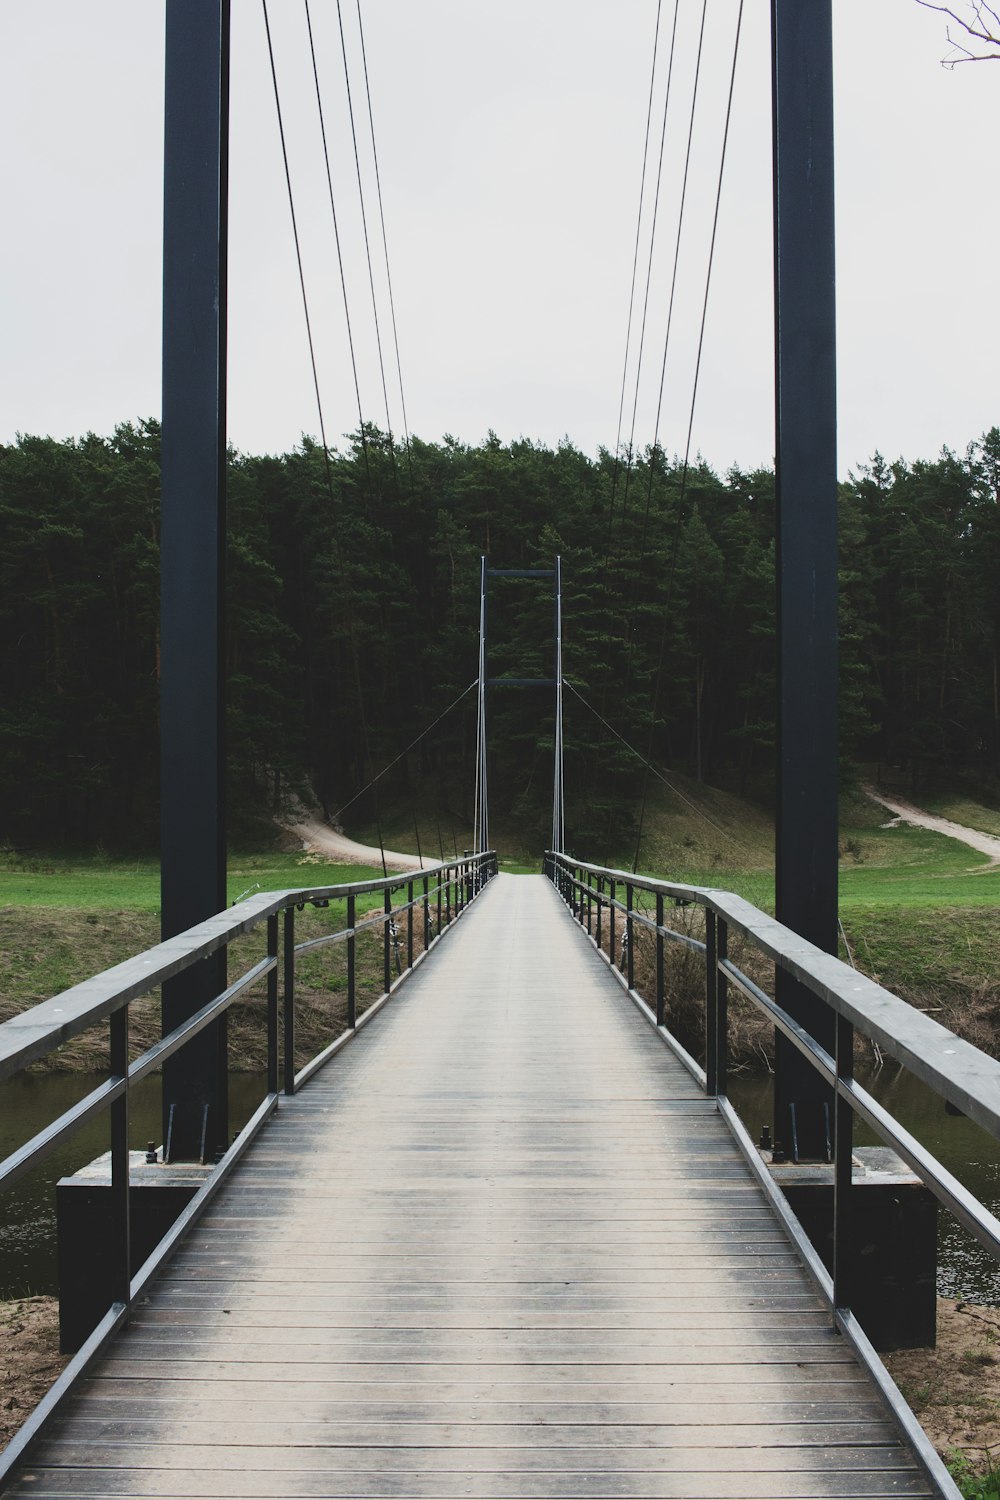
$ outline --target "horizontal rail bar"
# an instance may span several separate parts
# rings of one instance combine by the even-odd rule
[[[240,1159],[267,1119],[277,1110],[279,1095],[270,1092],[264,1098],[214,1169],[131,1280],[130,1296],[133,1301],[139,1296],[214,1197],[230,1172]]]
[[[656,921],[635,908],[629,909],[626,903],[597,892],[595,888],[577,880],[573,880],[572,885],[583,896],[588,894],[601,902],[606,909],[612,908],[631,918],[634,923],[642,926],[667,939],[679,942],[695,951],[706,952],[706,943],[667,925],[658,925]]]
[[[208,1026],[233,1003],[235,999],[277,966],[277,957],[271,956],[261,960],[218,996],[153,1045],[129,1066],[129,1078],[131,1083],[137,1082],[162,1065],[164,1061],[178,1052],[189,1041]]]
[[[447,925],[444,930],[433,937],[428,947],[415,957],[413,964],[407,967],[393,983],[388,991],[383,993],[357,1017],[356,1024],[343,1032],[301,1068],[294,1076],[294,1093],[307,1082],[347,1044],[384,1006],[392,998],[399,986],[410,977],[449,930]],[[465,913],[459,912],[453,916],[451,926]],[[422,896],[412,904],[424,904]]]
[[[17,1464],[42,1434],[44,1428],[55,1415],[79,1378],[94,1357],[101,1352],[109,1341],[128,1319],[128,1308],[124,1302],[115,1302],[94,1329],[0,1455],[0,1490]]]
[[[7,1188],[48,1157],[60,1144],[126,1092],[126,1081],[120,1077],[110,1079],[100,1085],[7,1157],[0,1168],[0,1189]]]
[[[487,577],[541,578],[546,577],[556,577],[555,569],[486,569]]]
[[[1000,1259],[1000,1221],[864,1088],[853,1079],[838,1078],[834,1059],[821,1047],[779,1006],[729,961],[719,963],[720,970],[769,1016],[783,1033],[881,1138],[885,1140],[944,1205],[985,1248]]]
[[[546,862],[571,876],[578,871],[667,897],[701,905],[723,919],[731,931],[741,932],[764,954],[880,1046],[883,1051],[992,1134],[1000,1137],[1000,1063],[834,956],[823,951],[730,891],[659,880],[608,867],[589,864],[547,851]]]
[[[529,678],[495,677],[486,679],[486,687],[508,687],[512,688],[539,687],[552,688],[556,686],[556,678]]]
[[[350,895],[365,895],[404,888],[411,876],[407,874],[339,885],[290,889],[260,893],[123,962],[0,1024],[0,1083],[146,993],[288,908],[327,902]],[[422,873],[433,878],[447,871],[460,872],[460,879],[490,863],[496,856],[490,851],[428,866]]]
[[[718,960],[718,971],[768,1017],[775,1026],[868,1125],[893,1148],[935,1196],[984,1247],[1000,1258],[1000,1220],[991,1212],[854,1079],[838,1077],[835,1059],[786,1011],[729,958]],[[571,873],[570,884],[575,892],[597,894],[599,900],[664,936],[676,936],[671,928],[662,928],[621,901],[606,899]],[[696,890],[694,899],[728,920],[726,904],[719,899],[718,893]],[[626,873],[596,870],[600,876],[627,886],[631,881]],[[561,861],[565,871],[586,868],[575,862]],[[668,883],[641,881],[641,888]],[[644,1001],[633,994],[642,1009],[649,1011]],[[937,1031],[952,1040],[951,1035],[932,1023]],[[856,972],[840,965],[853,978]],[[911,1008],[899,1001],[911,1015]],[[753,938],[753,931],[743,928]]]
[[[935,1195],[977,1240],[995,1256],[1000,1258],[1000,1220],[975,1198],[973,1194],[862,1087],[852,1080],[842,1079],[837,1083],[838,1091],[858,1114],[881,1136],[890,1143],[896,1152]]]
[[[113,1078],[100,1085],[5,1159],[0,1167],[0,1190],[10,1186],[48,1157],[59,1145],[125,1093],[127,1084],[123,1078]],[[263,959],[220,995],[129,1064],[128,1084],[134,1084],[159,1067],[228,1008],[239,995],[276,967],[276,957]]]

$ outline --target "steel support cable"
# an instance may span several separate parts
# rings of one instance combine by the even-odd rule
[[[699,90],[708,0],[704,0],[694,77],[681,195],[679,204],[667,322],[654,434],[648,469],[648,480],[640,543],[639,571],[640,576],[645,558],[652,493],[658,453],[658,440],[666,367],[670,343],[684,225],[692,146]],[[627,667],[625,697],[627,701],[631,683],[632,648],[638,611],[638,594],[633,602],[632,625],[629,633],[630,647]],[[674,529],[674,539],[676,545],[682,511],[679,507]],[[728,112],[725,129],[728,135]]]
[[[390,449],[394,473],[396,467],[383,354],[365,203],[350,80],[345,36],[342,15],[341,0],[337,0],[337,13],[344,69],[345,82],[357,179],[372,305],[381,382],[383,393]]]
[[[661,185],[667,125],[673,78],[680,0],[675,0],[675,4],[659,155],[649,251],[647,262],[639,347],[637,361],[625,479],[625,492],[623,497],[622,522],[624,526],[634,451],[635,432],[648,311],[652,269]]]
[[[303,305],[323,453],[325,475],[331,506],[336,510],[336,504],[315,351],[290,169],[267,1],[262,0],[262,6],[272,82],[300,286]],[[371,760],[370,742],[362,692],[356,636],[354,630],[353,611],[349,610],[349,635],[356,693],[364,743],[369,764]],[[340,543],[335,531],[334,548],[341,580],[346,594],[350,596],[350,588]],[[387,872],[378,806],[376,799],[376,821],[384,876]]]
[[[336,210],[322,96],[309,0],[304,0],[304,5],[325,168],[341,285],[359,424],[359,435],[362,451],[369,508],[374,506],[374,487],[368,438],[364,419],[343,257]],[[369,769],[373,760],[358,659],[357,641],[352,609],[350,616],[349,634],[365,756]],[[377,791],[374,795],[374,810],[384,872],[385,859]],[[378,576],[382,578],[381,563]]]
[[[645,334],[667,122],[674,66],[679,5],[677,0],[675,8],[661,140],[649,259],[647,268],[641,337],[633,404],[632,421],[621,519],[623,533],[633,464],[634,436]],[[664,358],[670,335],[692,141],[694,118],[699,89],[700,71],[708,0],[704,0],[692,95],[691,115],[689,124],[673,271]],[[642,574],[648,533],[648,517],[656,451],[660,410],[658,405],[655,431],[649,462],[650,483],[648,488],[640,546],[638,573]],[[633,605],[632,620],[628,635],[622,717],[623,723],[631,687],[638,600],[636,595]],[[613,829],[617,790],[617,772],[613,775],[608,827],[609,840]],[[661,376],[660,397],[662,401],[663,382]]]
[[[654,686],[654,695],[650,727],[650,748],[651,752],[661,686],[667,627],[679,546],[680,527],[688,485],[691,445],[717,236],[740,44],[745,0],[740,0],[733,50],[709,252],[694,374],[678,507],[678,517],[674,534],[666,603],[664,608],[660,650]],[[633,869],[637,868],[645,815],[648,775],[644,782],[635,857]]]
[[[564,685],[588,709],[610,734],[641,762],[646,769],[719,834],[741,851],[752,852],[749,845],[745,844],[712,819],[693,801],[689,798],[661,771],[621,734],[614,727],[583,695],[568,678],[564,678]]]
[[[374,498],[368,450],[346,280],[335,200],[318,68],[311,19],[309,0],[304,0],[311,60],[324,159],[342,293],[350,357],[358,411],[359,429],[365,465],[366,481],[370,501]]]
[[[687,196],[690,171],[691,154],[699,90],[708,0],[703,0],[703,7],[696,62],[681,195],[680,199],[666,331],[653,439],[653,461],[650,465],[646,507],[644,525],[648,518],[665,382],[665,375],[671,335]]]
[[[488,795],[486,729],[486,642],[485,638],[486,616],[486,557],[481,559],[481,579],[479,625],[478,676],[475,780],[474,799],[474,852],[484,852],[488,846]]]
[[[607,569],[613,525],[620,461],[622,428],[633,320],[635,294],[644,204],[657,55],[662,5],[662,0],[658,0],[657,7],[648,102],[632,271],[621,387],[608,526],[608,546],[605,559],[605,575]]]
[[[361,0],[356,0],[369,122],[371,136],[381,231],[385,263],[392,331],[400,395],[402,420],[410,486],[412,494],[412,473],[410,439],[406,409],[393,290],[391,276],[377,146],[375,135],[374,122],[361,8]]]
[[[429,734],[450,713],[463,701],[477,684],[477,679],[474,680],[418,735],[364,787],[355,794],[351,799],[336,810],[332,817],[337,818],[370,790]]]
[[[563,852],[565,836],[564,749],[563,720],[563,658],[561,558],[556,559],[556,693],[555,716],[552,833],[551,849],[557,853]]]
[[[660,160],[657,167],[657,190],[652,207],[652,232],[649,238],[649,259],[646,265],[646,289],[642,307],[642,327],[639,338],[639,356],[636,361],[636,389],[633,394],[633,413],[628,440],[628,457],[625,461],[625,492],[622,498],[622,526],[625,521],[625,513],[628,509],[628,489],[630,485],[634,454],[636,450],[636,421],[639,410],[639,387],[642,380],[642,359],[646,344],[646,316],[649,310],[649,289],[652,283],[652,255],[657,237],[657,221],[660,208],[660,188],[663,175],[663,158],[667,135],[667,119],[670,113],[670,94],[673,84],[673,65],[678,37],[678,15],[682,0],[675,0],[673,7],[673,32],[670,38],[670,64],[667,70],[667,92],[663,107],[663,127],[660,131]]]
[[[267,0],[262,0],[262,6],[283,163],[302,301],[303,305],[315,396],[327,477],[332,496],[332,480],[313,336],[291,177],[268,10]]]
[[[638,397],[642,366],[653,260],[665,148],[666,132],[674,69],[680,0],[675,1],[658,159],[649,251],[646,266],[640,339],[636,367],[629,443],[626,457],[625,484],[621,521],[622,535],[624,530],[633,460]],[[614,541],[614,523],[619,463],[621,411],[618,437],[601,584],[606,594],[609,617],[611,613],[609,577]],[[658,6],[650,89],[650,109],[651,113],[659,30],[660,10]],[[602,689],[602,708],[607,704],[608,678],[611,669],[610,630],[608,636],[608,672]],[[641,190],[636,243],[636,260],[638,253],[643,194]],[[627,339],[622,394],[623,404],[626,382],[629,339]],[[644,146],[643,184],[645,180],[646,150]],[[633,270],[633,293],[634,291],[635,264]],[[647,148],[649,120],[647,115]],[[630,331],[632,311],[630,298]]]

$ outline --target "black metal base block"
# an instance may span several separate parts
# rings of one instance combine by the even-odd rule
[[[875,1348],[881,1352],[904,1348],[935,1347],[936,1335],[937,1201],[893,1151],[884,1147],[861,1147],[854,1150],[852,1212],[855,1231],[852,1249],[852,1310]],[[774,1163],[763,1153],[774,1178],[828,1269],[832,1270],[833,1230],[833,1167],[820,1164]]]
[[[113,1220],[111,1195],[111,1157],[109,1152],[57,1184],[57,1256],[60,1314],[60,1347],[63,1353],[76,1353],[116,1297],[114,1274],[116,1247],[109,1242]],[[135,1274],[214,1168],[195,1164],[147,1164],[144,1152],[130,1152],[131,1275]]]

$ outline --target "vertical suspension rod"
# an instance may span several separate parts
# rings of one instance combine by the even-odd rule
[[[552,847],[555,853],[563,853],[565,838],[565,805],[563,775],[564,771],[563,728],[563,683],[561,558],[557,556],[555,562],[555,708]]]

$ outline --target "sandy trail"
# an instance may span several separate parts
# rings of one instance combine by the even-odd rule
[[[988,856],[993,864],[1000,864],[1000,837],[975,830],[938,816],[928,813],[897,797],[888,797],[870,786],[865,789],[871,797],[906,823],[938,832],[955,839]]]
[[[339,833],[320,820],[301,811],[293,821],[286,824],[290,831],[300,838],[306,851],[320,854],[342,863],[381,866],[382,855],[379,848],[360,844]],[[386,849],[385,854],[386,867],[395,872],[404,872],[428,867],[436,862],[426,857],[422,861],[416,856]]]

